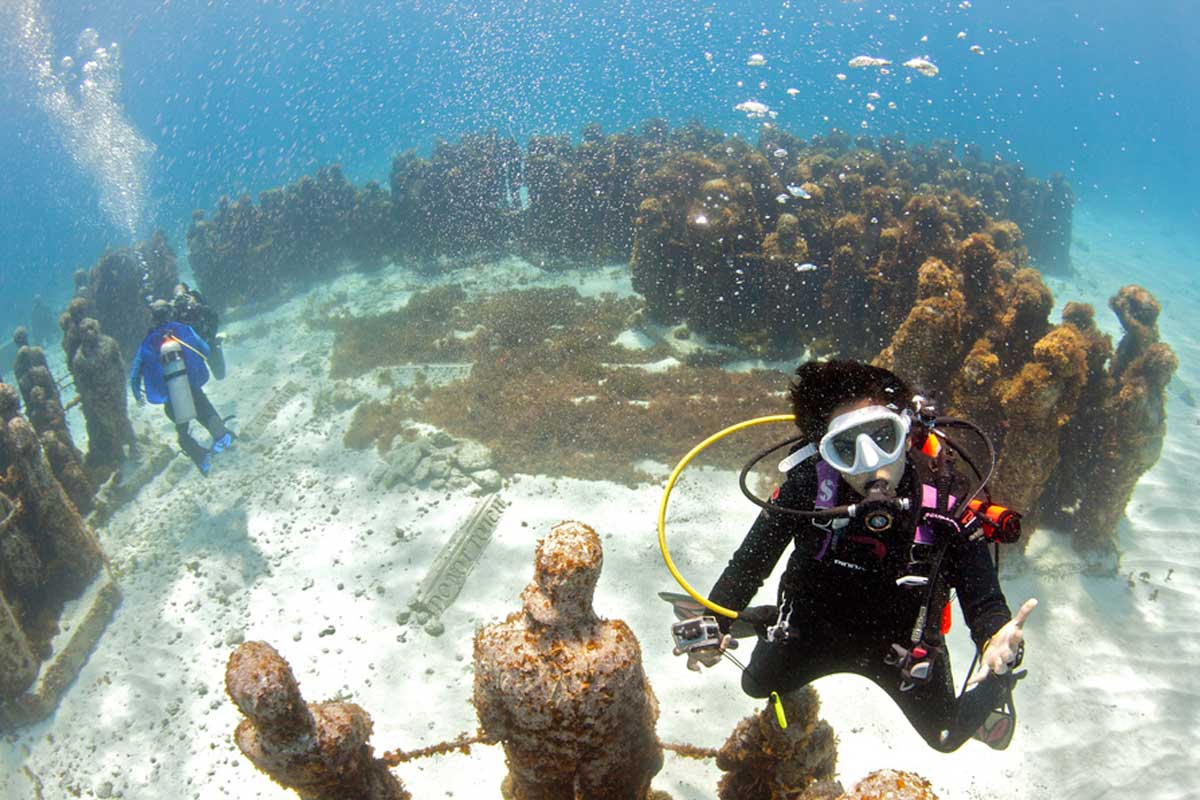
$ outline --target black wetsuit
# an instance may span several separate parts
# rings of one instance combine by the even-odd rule
[[[225,377],[226,367],[221,341],[218,337],[219,317],[217,311],[207,304],[200,292],[194,289],[189,290],[176,295],[173,304],[174,311],[173,320],[189,325],[210,347],[209,366],[214,378],[220,380]]]
[[[856,519],[837,533],[790,514],[762,512],[708,596],[713,602],[739,611],[748,605],[789,544],[796,543],[779,587],[780,620],[787,619],[788,637],[782,641],[758,640],[741,685],[752,698],[792,691],[830,673],[849,672],[869,677],[895,700],[915,728],[933,748],[947,752],[957,749],[983,722],[989,710],[1004,699],[1005,685],[992,675],[958,702],[947,651],[941,650],[929,680],[902,691],[900,669],[885,662],[895,643],[910,647],[912,630],[925,596],[925,589],[896,586],[896,579],[906,573],[924,484],[934,484],[934,464],[919,454],[910,458],[896,494],[913,498],[913,510],[899,515],[890,531],[874,536]],[[985,541],[958,540],[947,549],[941,573],[948,587],[956,588],[961,609],[976,646],[980,646],[1011,618]],[[818,494],[818,472],[813,458],[791,469],[771,504],[812,511]],[[825,498],[831,506],[862,499],[838,476],[835,498]],[[930,610],[933,621],[925,630],[938,641],[942,604]],[[970,487],[957,475],[950,484],[952,494],[960,498]]]

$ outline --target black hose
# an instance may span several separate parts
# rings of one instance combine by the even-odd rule
[[[789,445],[802,441],[805,437],[798,435],[784,440],[773,445],[753,456],[743,467],[739,475],[739,486],[744,496],[756,505],[770,512],[780,512],[808,519],[821,519],[840,518],[848,516],[848,506],[843,506],[825,509],[802,510],[773,505],[763,500],[750,491],[747,485],[747,478],[750,472],[763,460],[771,454]]]
[[[935,426],[961,427],[969,430],[976,434],[986,446],[989,462],[989,466],[986,474],[976,485],[970,494],[961,500],[956,507],[952,516],[956,519],[960,518],[969,505],[980,493],[991,479],[994,473],[996,463],[995,450],[989,437],[975,424],[967,420],[948,417],[940,417],[935,420]]]

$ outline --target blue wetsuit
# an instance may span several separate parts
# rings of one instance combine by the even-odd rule
[[[206,361],[210,353],[209,345],[189,326],[176,322],[168,322],[154,328],[147,334],[134,358],[130,376],[130,385],[135,398],[141,401],[143,384],[145,391],[145,399],[152,404],[162,404],[167,415],[176,425],[178,441],[181,447],[203,473],[207,474],[210,451],[195,441],[190,434],[188,421],[176,422],[160,360],[160,352],[164,339],[172,336],[183,344],[183,357],[198,419],[208,431],[215,443],[230,433],[202,389],[209,379],[209,372]]]
[[[130,377],[130,385],[135,398],[141,399],[143,382],[145,386],[145,399],[152,404],[165,404],[168,400],[165,380],[159,355],[163,342],[168,336],[177,339],[184,345],[183,356],[189,379],[189,383],[194,393],[207,383],[210,376],[205,360],[210,354],[210,348],[191,327],[177,322],[167,322],[151,330],[144,339],[133,360]]]

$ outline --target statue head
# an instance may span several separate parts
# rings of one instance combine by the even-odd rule
[[[287,661],[270,645],[264,642],[250,641],[242,644],[231,654],[226,667],[226,689],[229,696],[245,716],[259,728],[269,732],[287,732],[311,723],[311,717],[302,697],[296,680]]]
[[[534,577],[521,595],[525,611],[534,621],[547,626],[566,626],[594,621],[596,617],[592,607],[593,594],[602,568],[603,554],[599,537],[593,529],[579,522],[567,521],[558,524],[537,546],[534,565]]]

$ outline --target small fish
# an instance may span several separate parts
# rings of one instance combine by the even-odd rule
[[[965,10],[969,9],[973,6],[969,0],[963,0],[959,4],[958,8]]]
[[[886,59],[873,57],[864,55],[853,57],[847,64],[852,68],[883,67],[893,63]]]
[[[984,50],[981,46],[977,45],[973,45],[968,49],[973,53],[979,55],[984,55]]]
[[[748,66],[764,66],[767,62],[766,57],[760,53],[755,53],[750,55],[746,62]]]
[[[839,73],[835,75],[836,79],[840,81],[845,81],[847,78],[846,74],[842,73]]]
[[[767,116],[770,112],[769,107],[758,101],[752,100],[748,100],[736,105],[733,109],[746,113],[749,118],[761,118]]]
[[[967,38],[967,34],[965,31],[961,31],[956,34],[956,38],[961,40]]]
[[[865,107],[867,111],[872,112],[876,110],[876,106],[872,103],[866,103]]]
[[[800,90],[796,88],[789,88],[785,91],[788,95],[794,97],[800,93]]]
[[[928,37],[927,35],[923,35],[920,39],[919,41],[923,43],[929,42],[928,41]]]
[[[867,98],[872,101],[879,100],[882,96],[877,92],[871,91],[873,92],[868,93]]]
[[[893,101],[889,101],[887,105],[888,109],[895,110],[897,107],[896,103]]]
[[[938,73],[938,67],[926,58],[920,57],[916,57],[904,62],[903,66],[910,68],[927,77],[935,77]]]
[[[704,57],[707,62],[712,62],[713,58],[713,54],[707,51],[704,53]]]
[[[811,199],[811,196],[802,186],[794,184],[789,184],[786,188],[790,194],[794,197],[806,200]]]
[[[775,198],[778,203],[782,204],[786,203],[793,198],[787,193],[781,193]]]
[[[808,262],[796,265],[796,272],[806,272],[815,271],[819,269],[818,265]]]
[[[697,214],[694,219],[694,224],[703,226],[708,224],[708,219],[706,215],[702,214]]]
[[[773,151],[773,156],[777,158],[786,158],[788,154],[787,150],[782,148],[778,148]]]

